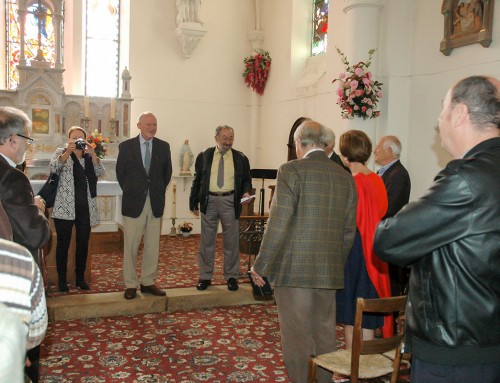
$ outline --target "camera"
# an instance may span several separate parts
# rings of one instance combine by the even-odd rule
[[[86,143],[84,139],[80,138],[75,141],[75,145],[76,149],[85,150],[86,146]]]

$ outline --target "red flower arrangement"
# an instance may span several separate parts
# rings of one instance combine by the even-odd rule
[[[272,61],[269,52],[259,49],[255,50],[256,54],[252,56],[247,57],[244,59],[245,69],[242,75],[248,88],[250,87],[260,95],[262,95],[264,91],[269,74],[271,62]]]
[[[376,50],[372,49],[368,52],[369,58],[367,62],[360,62],[351,66],[348,61],[344,53],[337,48],[337,50],[346,69],[346,71],[339,74],[339,78],[334,79],[332,83],[338,81],[337,96],[338,96],[337,103],[341,109],[341,116],[345,119],[352,119],[355,117],[360,117],[364,119],[375,118],[380,116],[380,111],[376,110],[377,104],[382,95],[381,89],[382,83],[373,80],[372,74],[368,69],[371,64],[371,59]]]

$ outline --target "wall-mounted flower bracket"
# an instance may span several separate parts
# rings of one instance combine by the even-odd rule
[[[245,67],[244,71],[242,75],[247,86],[252,88],[256,92],[260,95],[262,95],[264,91],[267,81],[269,74],[271,63],[271,58],[269,52],[261,49],[257,49],[255,54],[247,57],[244,60]]]

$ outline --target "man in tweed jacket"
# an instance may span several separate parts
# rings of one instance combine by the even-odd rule
[[[344,288],[344,264],[352,245],[356,228],[355,224],[357,197],[354,181],[351,175],[330,160],[325,154],[326,140],[325,127],[315,121],[304,121],[296,131],[294,137],[298,160],[291,161],[281,166],[278,172],[276,191],[273,199],[268,222],[257,258],[252,269],[252,277],[257,285],[264,285],[263,276],[268,276],[275,288],[274,293],[278,308],[284,361],[291,382],[300,383],[307,381],[307,362],[309,355],[334,351],[336,346],[335,297],[336,289]],[[317,381],[324,382],[331,381],[331,375],[320,369]]]

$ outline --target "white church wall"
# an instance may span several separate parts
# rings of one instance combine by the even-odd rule
[[[427,190],[436,174],[451,160],[451,156],[442,149],[438,135],[434,130],[442,105],[442,101],[451,85],[462,78],[473,75],[489,75],[500,78],[500,26],[499,11],[495,9],[493,32],[493,41],[488,49],[478,44],[474,44],[454,49],[450,56],[444,56],[439,49],[440,42],[443,37],[443,16],[441,12],[441,3],[433,0],[418,1],[418,6],[414,6],[414,19],[412,33],[410,98],[410,112],[407,118],[408,124],[408,166],[412,179],[412,199],[420,197]]]

